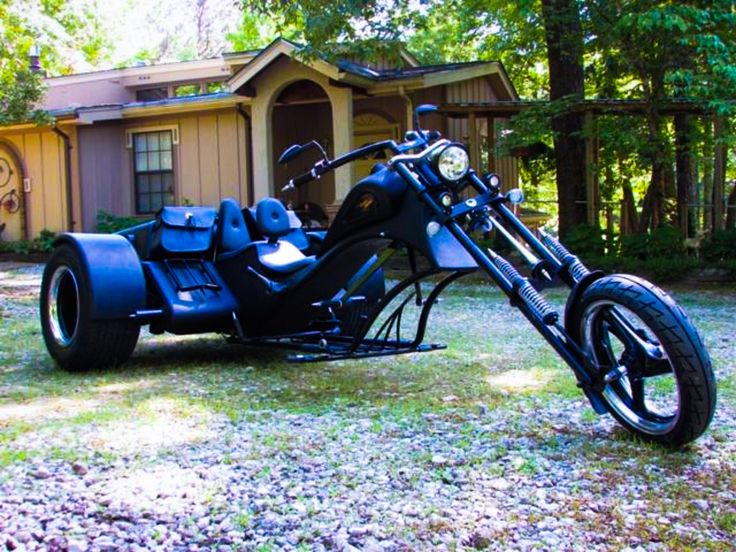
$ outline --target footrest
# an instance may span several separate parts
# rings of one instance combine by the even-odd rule
[[[422,344],[416,347],[389,347],[383,350],[367,346],[361,347],[354,351],[335,352],[337,351],[311,354],[295,354],[287,356],[287,361],[293,363],[306,363],[319,362],[387,356],[402,354],[431,352],[438,350],[446,349],[446,344]]]

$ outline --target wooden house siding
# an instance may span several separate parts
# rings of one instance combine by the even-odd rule
[[[246,153],[249,146],[246,142],[245,120],[235,110],[224,110],[211,113],[133,120],[120,123],[82,127],[79,131],[80,150],[84,152],[80,157],[80,190],[82,198],[84,231],[94,231],[98,211],[103,209],[121,217],[135,212],[135,197],[132,152],[126,145],[126,132],[142,132],[164,128],[177,129],[179,141],[174,147],[174,193],[177,204],[190,203],[216,206],[224,197],[231,197],[243,204],[248,204]]]
[[[485,119],[477,119],[475,141],[480,145],[479,150],[484,149],[483,143],[487,153],[483,153],[479,156],[488,160],[488,164],[484,166],[478,165],[480,171],[492,170],[500,176],[505,189],[517,187],[519,175],[517,159],[510,157],[499,157],[497,148],[493,147],[497,142],[497,125],[504,120],[498,119],[489,121]],[[446,102],[452,104],[464,104],[485,103],[499,100],[494,91],[490,77],[481,77],[446,85]],[[448,136],[452,139],[468,143],[471,139],[469,118],[449,118],[447,125]],[[492,142],[488,140],[493,132]],[[489,130],[489,122],[493,128]]]
[[[67,208],[65,185],[64,144],[60,137],[48,129],[34,129],[10,134],[0,134],[0,139],[12,147],[22,160],[26,177],[30,178],[30,192],[26,193],[21,189],[17,192],[23,196],[23,205],[27,218],[26,233],[28,237],[35,237],[44,229],[55,231],[66,230]]]

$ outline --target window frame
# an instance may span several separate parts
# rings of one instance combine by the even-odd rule
[[[178,143],[178,128],[169,126],[165,127],[147,127],[126,130],[126,146],[131,150],[133,185],[132,193],[133,197],[133,209],[136,215],[151,215],[156,213],[160,207],[154,208],[150,207],[150,198],[158,195],[161,199],[161,206],[167,204],[169,198],[172,202],[176,202],[175,153],[175,147]],[[146,147],[143,151],[138,151],[136,138],[143,135],[158,134],[160,139],[160,135],[169,132],[170,142],[170,149],[160,149],[150,150]],[[142,176],[160,176],[162,180],[161,184],[162,190],[154,193],[150,189],[145,193],[140,191]],[[143,153],[150,157],[151,154],[158,154],[158,162],[159,168],[152,170],[147,167],[145,170],[139,170],[137,160],[138,153]],[[170,168],[166,169],[160,168],[162,158],[161,153],[169,152],[171,157]],[[170,192],[163,190],[164,175],[170,175]],[[143,209],[141,200],[143,195],[147,195],[149,199],[149,206],[147,210]]]

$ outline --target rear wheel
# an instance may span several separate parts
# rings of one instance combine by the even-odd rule
[[[54,360],[63,368],[70,371],[82,371],[102,368],[123,363],[130,357],[138,340],[140,325],[127,320],[95,320],[91,319],[92,303],[89,279],[83,263],[76,249],[68,244],[62,244],[55,249],[44,271],[41,290],[40,312],[43,336],[48,350]]]
[[[590,366],[604,381],[602,395],[611,414],[627,429],[647,440],[671,446],[680,446],[692,441],[705,431],[713,417],[716,401],[716,386],[709,357],[700,337],[681,308],[662,290],[642,279],[627,275],[613,275],[596,280],[582,295],[576,323],[579,340]]]

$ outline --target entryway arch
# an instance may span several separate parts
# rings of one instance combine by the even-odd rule
[[[22,160],[13,147],[4,141],[0,141],[0,241],[17,241],[25,238],[25,207],[23,199],[23,183],[26,175]]]
[[[308,202],[320,205],[322,209],[335,201],[334,174],[326,173],[322,178],[290,192],[280,191],[290,178],[308,171],[320,157],[319,151],[315,149],[305,152],[293,160],[283,165],[277,163],[280,154],[291,144],[303,144],[313,140],[318,141],[330,157],[334,157],[333,120],[332,106],[327,91],[314,81],[309,79],[301,79],[284,86],[275,98],[271,116],[272,138],[272,155],[275,195],[296,207]]]

